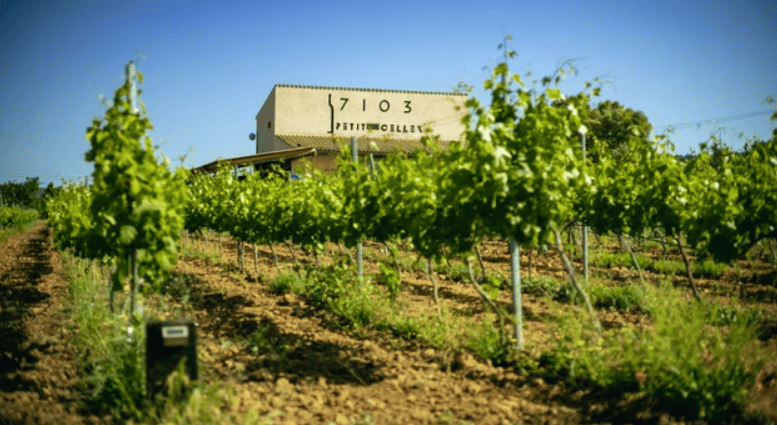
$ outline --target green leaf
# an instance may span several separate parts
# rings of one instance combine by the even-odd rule
[[[130,225],[123,225],[120,227],[119,240],[120,244],[127,245],[131,244],[137,235],[137,231],[135,227]]]

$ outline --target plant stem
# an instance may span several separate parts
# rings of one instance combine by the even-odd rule
[[[693,294],[697,301],[702,301],[700,294],[696,286],[695,281],[693,277],[690,263],[684,248],[681,242],[681,235],[679,231],[675,231],[675,239],[686,267],[686,271]]]
[[[632,264],[638,272],[639,277],[642,285],[645,285],[645,281],[643,275],[643,274],[634,254],[625,238],[622,234],[619,234],[619,238],[622,245],[628,253],[630,257]]]
[[[598,318],[593,308],[587,295],[576,279],[573,268],[572,267],[564,252],[561,240],[562,240],[558,230],[554,229],[555,245],[557,251],[561,257],[562,263],[576,292],[580,295],[584,302],[584,305],[587,311],[591,316],[594,327],[601,337],[602,328]]]
[[[433,295],[435,304],[437,308],[438,313],[438,317],[441,318],[441,314],[438,296],[438,288],[436,280],[434,276],[433,265],[431,259],[427,259],[427,276],[433,286]]]
[[[499,334],[500,332],[500,342],[503,347],[505,343],[504,326],[504,318],[501,311],[499,310],[497,306],[484,292],[476,280],[472,268],[472,259],[468,254],[466,257],[466,265],[470,281],[479,295],[485,306],[490,307],[498,317],[500,325]]]

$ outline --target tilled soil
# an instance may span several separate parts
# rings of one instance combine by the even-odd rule
[[[685,423],[661,412],[660,406],[637,404],[590,389],[574,391],[560,383],[549,383],[516,369],[497,367],[475,360],[470,354],[458,353],[454,358],[413,341],[408,342],[383,333],[339,329],[334,318],[308,308],[303,300],[289,294],[280,296],[270,294],[264,285],[277,275],[269,247],[259,247],[259,266],[255,266],[247,249],[244,272],[236,271],[237,258],[234,243],[226,243],[220,266],[196,259],[182,259],[176,269],[193,291],[194,316],[201,324],[200,361],[206,376],[235,383],[243,410],[255,407],[263,414],[272,415],[277,423],[354,423],[367,415],[378,424],[431,423],[521,424],[606,423]],[[526,348],[536,354],[550,343],[544,318],[554,313],[542,298],[524,295],[524,331]],[[441,274],[438,279],[441,302],[453,312],[478,320],[484,311],[476,293],[470,285],[445,279]],[[403,291],[400,298],[410,311],[433,310],[432,291],[424,273],[406,271],[403,275]],[[777,404],[777,382],[773,382],[775,364],[769,365],[760,373],[751,405],[774,416],[770,403]],[[641,324],[647,319],[641,314],[601,310],[597,314],[605,327]],[[509,260],[504,243],[485,247],[484,256],[487,267],[509,275]],[[558,257],[534,255],[533,273],[566,279]],[[699,284],[706,297],[722,291],[730,283],[700,280]],[[291,272],[292,255],[286,248],[275,247],[285,272]],[[627,270],[613,270],[614,280],[636,281],[636,274]],[[259,332],[270,346],[256,346],[251,340]],[[498,301],[506,307],[510,305],[510,291],[503,291]],[[377,265],[365,260],[365,274],[377,273]],[[311,265],[316,261],[297,252],[296,256]],[[773,312],[774,304],[756,303]],[[520,260],[525,269],[528,260],[526,252]],[[675,277],[676,285],[686,286],[681,277]],[[777,338],[766,338],[772,346]],[[382,261],[392,263],[387,255]]]
[[[292,295],[272,295],[265,285],[277,275],[269,247],[259,247],[258,279],[248,250],[245,271],[237,272],[234,244],[227,243],[222,263],[214,265],[202,260],[181,258],[173,277],[185,285],[188,300],[176,299],[168,308],[170,317],[192,317],[200,323],[198,352],[201,382],[219,382],[236,390],[238,411],[245,413],[252,408],[276,424],[367,423],[388,424],[451,424],[684,423],[660,412],[660,406],[639,405],[589,389],[575,391],[559,383],[550,383],[512,368],[495,367],[464,353],[449,355],[419,343],[401,339],[384,332],[340,328],[335,319],[306,305],[304,300]],[[104,423],[110,421],[81,410],[85,398],[78,388],[78,371],[64,311],[67,283],[62,280],[60,255],[52,248],[50,230],[42,223],[0,245],[0,423]],[[439,277],[440,294],[446,309],[468,317],[481,319],[484,311],[472,287]],[[543,318],[554,313],[543,299],[524,295],[524,309],[526,345],[534,353],[549,343]],[[423,273],[405,271],[401,299],[411,311],[434,310],[430,287]],[[751,405],[773,415],[777,399],[777,367],[770,363],[759,376]],[[496,244],[483,250],[487,265],[505,272],[509,268],[505,247]],[[604,326],[620,326],[645,320],[640,314],[599,311]],[[559,261],[534,255],[533,273],[564,278]],[[701,289],[711,298],[716,287],[730,285],[726,282],[700,281]],[[772,294],[775,289],[754,278],[746,289]],[[293,263],[290,251],[276,247],[286,272]],[[630,271],[612,269],[613,281],[635,279]],[[504,291],[498,302],[508,306],[510,294]],[[367,274],[377,272],[375,263],[366,261]],[[757,305],[772,309],[776,306],[768,301]],[[777,339],[773,334],[764,341],[773,345]],[[520,260],[526,274],[526,252]],[[315,261],[296,252],[304,262]]]
[[[61,277],[61,264],[58,252],[53,249],[51,229],[42,221],[29,230],[0,244],[0,424],[73,424],[102,423],[100,419],[79,412],[84,396],[77,386],[79,379],[76,363],[77,355],[71,343],[64,306],[67,295],[67,283]]]
[[[306,307],[305,302],[293,295],[276,296],[268,293],[265,285],[252,282],[241,274],[229,272],[200,260],[181,260],[176,271],[187,276],[193,293],[194,315],[201,325],[200,361],[205,379],[231,380],[237,389],[241,405],[246,411],[254,405],[263,414],[274,415],[277,423],[322,423],[349,424],[367,416],[379,424],[442,423],[512,424],[516,423],[545,424],[580,423],[597,410],[583,402],[585,393],[571,394],[559,385],[549,385],[538,378],[528,379],[512,370],[480,363],[467,353],[449,358],[431,348],[418,344],[389,341],[385,335],[367,332],[357,335],[331,329],[331,319]],[[441,294],[477,297],[461,284],[441,283]],[[425,308],[431,308],[429,292],[418,295],[409,291],[401,299],[410,304],[419,303]],[[270,345],[252,346],[251,341],[258,330]],[[417,281],[418,275],[407,276],[406,286],[427,285]],[[266,261],[260,273],[271,273],[271,265]]]

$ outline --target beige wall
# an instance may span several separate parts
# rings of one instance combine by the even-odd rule
[[[466,96],[441,93],[428,93],[316,87],[299,87],[275,86],[267,100],[257,116],[257,137],[267,130],[267,123],[271,121],[272,133],[287,135],[340,136],[346,137],[370,135],[380,137],[388,135],[394,138],[419,139],[427,127],[431,127],[434,134],[439,134],[443,140],[459,140],[464,128],[460,121]],[[462,111],[455,111],[456,105],[462,106]],[[263,151],[261,143],[258,151]]]
[[[292,166],[292,171],[301,175],[305,175],[308,167],[315,167],[322,171],[327,172],[336,171],[336,155],[330,154],[326,154],[324,155],[318,155],[314,157],[308,157],[298,160],[293,161]]]
[[[285,149],[278,146],[283,142],[275,137],[275,116],[276,94],[275,87],[268,96],[256,117],[257,125],[257,130],[256,153],[262,153]]]

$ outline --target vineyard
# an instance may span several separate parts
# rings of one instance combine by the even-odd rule
[[[82,378],[59,398],[77,423],[484,423],[775,423],[777,412],[777,139],[749,141],[741,153],[717,143],[703,146],[694,158],[679,161],[665,135],[646,142],[636,133],[617,154],[588,134],[588,105],[599,91],[596,81],[575,95],[563,95],[558,85],[569,68],[538,81],[525,81],[502,63],[484,84],[492,97],[487,107],[475,99],[467,101],[463,141],[442,149],[432,133],[423,138],[427,149],[410,156],[398,153],[376,163],[371,156],[359,159],[344,146],[335,172],[326,175],[313,170],[296,181],[279,169],[266,175],[223,168],[213,176],[169,169],[166,158],[158,158],[146,133],[152,127],[143,107],[137,107],[134,66],[103,119],[95,119],[86,134],[92,146],[85,158],[95,164],[92,186],[69,184],[47,202],[48,223],[8,240],[8,258],[19,258],[2,264],[4,298],[20,294],[19,285],[43,279],[32,271],[18,268],[30,238],[51,253],[23,261],[43,261],[69,282],[67,293],[53,289],[48,296],[60,303],[68,324],[63,340],[83,354],[68,361]],[[183,375],[170,377],[166,396],[150,397],[145,388],[143,323],[150,320],[193,318],[200,324],[199,383],[189,383]],[[0,410],[0,419],[12,422],[41,416],[22,408],[36,404],[11,391],[1,397],[13,408]],[[9,317],[24,328],[25,310],[41,300],[21,299]],[[12,359],[29,353],[11,341],[4,349]],[[15,336],[19,327],[3,331]]]

